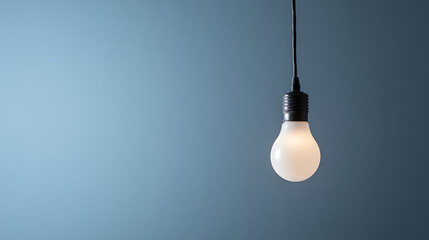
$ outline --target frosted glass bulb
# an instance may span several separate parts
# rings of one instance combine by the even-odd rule
[[[303,181],[311,177],[317,171],[320,161],[320,151],[318,145],[312,135],[307,121],[285,121],[282,125],[280,133],[273,145],[271,151],[271,163],[276,173],[284,179],[293,182],[298,182]]]

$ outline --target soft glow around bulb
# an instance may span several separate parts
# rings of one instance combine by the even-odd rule
[[[282,125],[280,133],[273,145],[271,151],[271,163],[276,173],[284,179],[293,182],[298,182],[303,181],[311,177],[317,171],[320,161],[320,151],[318,146],[310,131],[308,122],[304,121],[285,121]]]

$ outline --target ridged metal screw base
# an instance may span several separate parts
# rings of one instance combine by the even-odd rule
[[[283,107],[284,121],[308,121],[309,101],[308,95],[306,93],[299,91],[293,91],[286,93],[283,98]]]

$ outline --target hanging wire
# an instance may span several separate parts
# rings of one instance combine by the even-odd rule
[[[296,1],[294,0],[292,0],[292,46],[293,62],[292,60],[293,66],[293,71],[292,86],[291,90],[294,91],[298,91],[298,93],[301,89],[299,80],[298,75],[297,66],[296,39]]]
[[[298,77],[297,67],[297,63],[296,44],[296,5],[295,0],[292,0],[292,44],[293,62],[293,77]]]

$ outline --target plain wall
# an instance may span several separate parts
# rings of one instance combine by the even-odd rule
[[[81,1],[0,1],[0,240],[30,240],[234,239],[428,239],[429,211],[428,171],[429,63],[429,1],[369,0],[298,0],[298,66],[303,90],[310,95],[310,127],[321,149],[322,156],[320,168],[310,180],[298,184],[284,181],[271,169],[269,152],[282,124],[281,97],[290,89],[291,71],[291,25],[290,0],[221,0]]]

